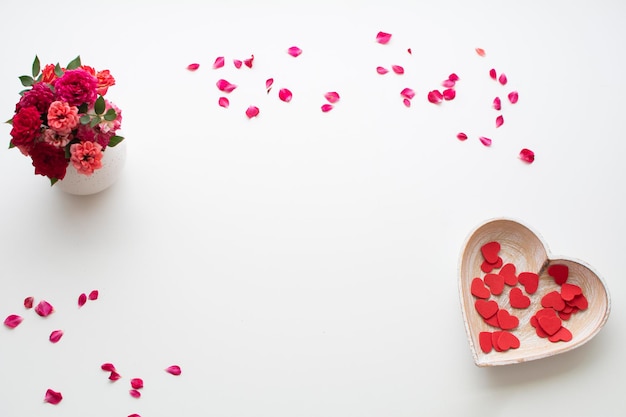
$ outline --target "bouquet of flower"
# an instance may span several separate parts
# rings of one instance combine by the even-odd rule
[[[26,75],[19,77],[22,85],[28,88],[20,93],[21,98],[16,105],[15,114],[7,123],[12,124],[10,148],[16,147],[26,156],[30,157],[35,168],[35,174],[49,177],[52,186],[59,180],[64,179],[69,163],[80,173],[88,176],[101,167],[103,154],[106,148],[115,146],[125,138],[115,134],[121,126],[122,117],[120,109],[104,98],[109,88],[115,84],[115,80],[108,70],[97,71],[91,67],[81,64],[80,57],[75,58],[64,69],[58,64],[47,64],[41,70],[39,58],[35,57],[32,67],[32,76]]]

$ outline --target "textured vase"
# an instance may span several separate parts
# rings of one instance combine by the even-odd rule
[[[116,182],[125,164],[127,150],[125,140],[114,147],[107,147],[103,154],[102,163],[102,167],[89,176],[78,173],[74,167],[70,164],[67,169],[64,179],[57,182],[53,187],[58,188],[67,193],[77,195],[91,195],[102,191],[108,188]]]

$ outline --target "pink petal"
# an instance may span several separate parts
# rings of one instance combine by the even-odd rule
[[[476,53],[480,56],[483,57],[486,55],[485,50],[481,48],[475,48]]]
[[[142,379],[140,378],[134,378],[132,379],[131,379],[130,383],[133,389],[140,389],[144,387],[144,383]]]
[[[415,96],[415,91],[410,88],[404,88],[400,93],[401,96],[405,98],[410,100],[414,98]]]
[[[335,103],[339,101],[340,97],[338,93],[336,92],[327,92],[324,96],[329,103]]]
[[[461,132],[457,134],[457,139],[461,140],[459,141],[463,141],[467,140],[468,136],[465,133]]]
[[[142,417],[138,414],[135,413],[128,416],[129,417]]]
[[[455,82],[459,80],[459,78],[457,74],[455,73],[451,73],[448,78],[450,80]]]
[[[396,74],[400,74],[398,75],[404,74],[404,68],[402,66],[398,65],[392,65],[392,69]]]
[[[451,88],[454,87],[456,82],[452,80],[448,79],[442,82],[442,86],[447,88]]]
[[[56,343],[60,340],[64,333],[62,330],[55,330],[53,331],[52,331],[49,337],[50,342],[55,343]]]
[[[377,73],[383,75],[388,73],[390,71],[385,68],[380,66],[379,65],[376,69]]]
[[[496,128],[499,128],[504,122],[504,120],[502,115],[498,115],[496,119]]]
[[[31,297],[26,297],[24,300],[24,307],[27,309],[29,309],[33,307],[34,299],[34,297],[30,296]]]
[[[85,293],[81,293],[78,298],[78,306],[80,307],[84,306],[87,301],[87,296]]]
[[[246,65],[248,68],[252,68],[253,65],[254,55],[251,55],[251,57],[243,61],[245,66]]]
[[[245,112],[248,118],[252,118],[258,116],[259,112],[260,112],[258,107],[254,106],[249,106],[246,110],[246,112]]]
[[[529,149],[523,148],[520,152],[519,156],[521,160],[530,164],[534,161],[535,157],[535,155],[533,151]]]
[[[442,95],[445,100],[452,100],[454,99],[456,95],[456,91],[454,89],[450,88],[445,90],[444,90]]]
[[[237,88],[237,85],[232,84],[226,80],[222,79],[219,79],[216,84],[218,89],[221,91],[228,93],[232,92],[233,90]]]
[[[220,56],[216,58],[213,65],[213,69],[216,69],[221,68],[224,66],[225,62],[225,60],[223,56]]]
[[[497,79],[497,75],[496,70],[492,68],[493,69],[490,69],[489,73],[491,79],[495,80]]]
[[[4,321],[4,325],[10,328],[14,328],[18,326],[23,320],[21,316],[13,314],[8,315]]]
[[[237,59],[234,59],[233,61],[234,65],[237,69],[241,68],[242,64],[242,61]]]
[[[139,398],[141,397],[141,393],[137,390],[135,389],[131,389],[130,391],[129,389],[129,394],[134,398]]]
[[[498,80],[501,85],[506,85],[508,81],[506,76],[503,72],[499,77]]]
[[[429,102],[430,102],[434,104],[440,104],[443,99],[443,95],[440,91],[436,90],[434,90],[429,92],[427,97]]]
[[[61,393],[55,391],[49,388],[46,392],[45,396],[44,401],[53,405],[56,405],[60,403],[63,398]]]
[[[501,109],[501,100],[499,97],[495,97],[493,101],[493,107],[495,110],[500,111]]]
[[[328,112],[334,108],[335,107],[331,104],[323,104],[321,107],[322,112]]]
[[[377,35],[376,37],[376,41],[381,44],[387,44],[390,40],[392,36],[391,34],[380,31]]]
[[[121,375],[117,372],[118,371],[112,370],[109,376],[109,380],[113,381],[117,381],[117,380],[121,379]]]
[[[196,71],[200,66],[200,64],[196,63],[192,63],[187,66],[187,69],[190,71]]]
[[[407,98],[404,98],[403,101],[403,103],[407,108],[411,106],[411,100]]]
[[[224,97],[220,97],[218,101],[219,106],[223,107],[224,108],[228,108],[230,103],[229,102],[228,98]]]
[[[271,89],[274,82],[274,79],[272,78],[270,78],[266,80],[266,87],[267,93],[269,93]]]
[[[110,371],[115,371],[115,366],[111,363],[103,363],[101,366],[101,368],[102,370],[112,372]]]
[[[89,293],[88,298],[88,299],[93,301],[98,299],[99,295],[99,291],[97,290],[93,290]]]
[[[510,103],[514,104],[518,102],[519,96],[517,91],[513,91],[508,94],[508,98],[510,102]]]
[[[181,368],[177,365],[171,365],[165,369],[165,371],[173,375],[177,376],[181,374]]]
[[[39,302],[35,308],[36,313],[41,316],[45,317],[53,313],[55,311],[54,310],[53,306],[46,301],[44,300],[43,300]]]
[[[489,138],[481,136],[479,139],[484,146],[491,146],[492,142],[493,141]]]
[[[292,98],[292,92],[288,89],[284,88],[279,90],[279,95],[278,93],[280,100],[281,100],[285,102],[290,102]]]
[[[291,46],[293,47],[288,48],[287,53],[293,57],[297,57],[302,53],[302,49],[296,46]]]

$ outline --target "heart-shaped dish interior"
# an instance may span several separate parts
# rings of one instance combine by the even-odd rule
[[[589,341],[603,326],[608,318],[610,307],[610,299],[606,286],[598,275],[588,266],[578,260],[563,258],[551,258],[546,245],[532,230],[516,221],[508,219],[496,219],[487,222],[477,228],[467,239],[462,252],[459,269],[459,287],[462,311],[470,346],[475,362],[478,366],[493,366],[519,363],[542,358],[569,351]],[[492,351],[485,354],[479,346],[479,332],[493,332],[499,329],[487,324],[476,310],[475,303],[477,299],[471,292],[471,283],[474,278],[486,276],[480,267],[484,260],[481,250],[482,245],[495,241],[499,242],[501,247],[499,254],[504,263],[514,263],[518,274],[525,271],[537,273],[539,277],[539,287],[536,293],[528,295],[532,301],[527,309],[517,309],[511,308],[508,295],[510,288],[506,287],[502,294],[497,296],[491,295],[489,300],[495,300],[501,309],[505,309],[519,318],[519,326],[511,331],[520,341],[520,347],[502,352]],[[550,342],[547,338],[539,338],[529,319],[541,308],[541,297],[550,292],[557,291],[561,288],[547,272],[550,265],[566,265],[569,269],[569,277],[567,283],[579,286],[588,301],[588,308],[573,315],[567,320],[563,320],[563,326],[570,330],[573,336],[571,341]]]

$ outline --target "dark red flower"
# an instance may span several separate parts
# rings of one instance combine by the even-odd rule
[[[12,138],[11,143],[16,146],[22,146],[29,147],[33,145],[35,139],[37,138],[41,131],[42,120],[39,112],[35,106],[28,106],[20,109],[13,118],[11,134]]]
[[[49,106],[54,100],[54,94],[48,85],[40,82],[35,84],[32,89],[25,92],[16,105],[16,112],[25,107],[34,106],[42,114],[47,114]]]
[[[65,152],[63,148],[59,148],[44,142],[38,142],[32,149],[30,155],[32,159],[32,163],[35,168],[35,174],[46,176],[51,179],[55,179],[62,180],[65,176],[68,163],[65,157]]]

